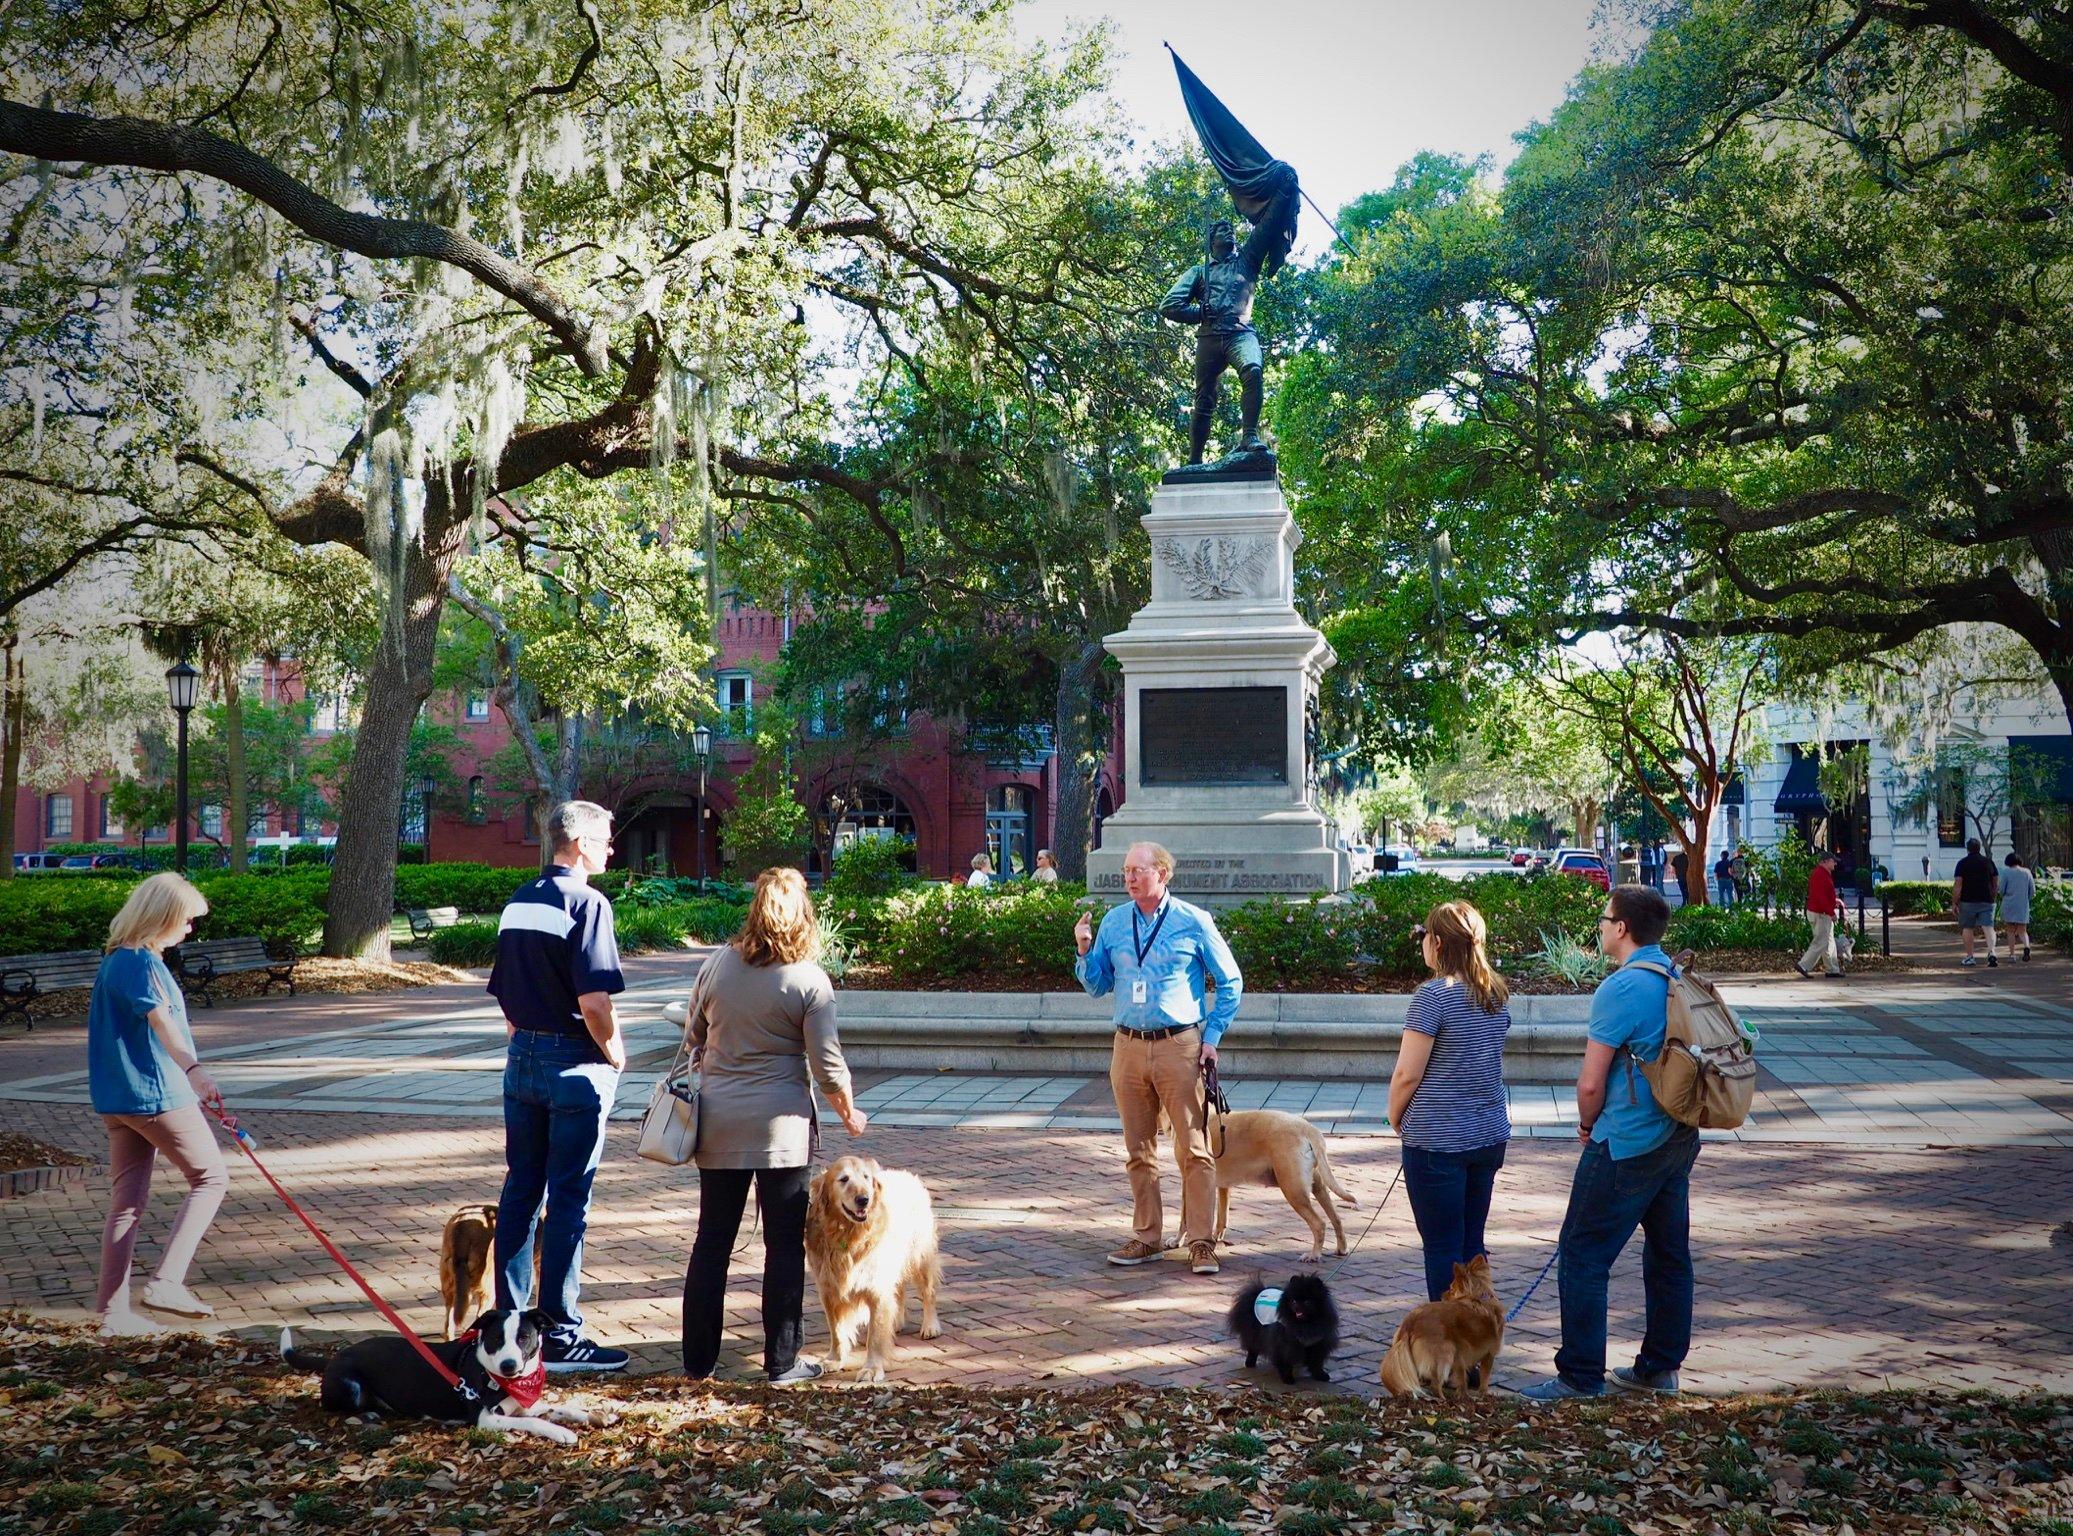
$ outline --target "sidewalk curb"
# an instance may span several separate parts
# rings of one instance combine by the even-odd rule
[[[83,1180],[91,1165],[72,1165],[68,1166],[45,1166],[0,1172],[0,1199],[26,1195],[47,1189],[57,1188]]]

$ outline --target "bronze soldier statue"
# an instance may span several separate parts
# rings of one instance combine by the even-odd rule
[[[1285,163],[1275,162],[1279,177],[1264,215],[1254,224],[1243,247],[1237,246],[1232,222],[1221,218],[1211,226],[1208,257],[1181,274],[1158,307],[1162,319],[1198,326],[1189,465],[1201,466],[1226,367],[1238,370],[1241,392],[1241,435],[1237,450],[1218,467],[1256,466],[1271,471],[1274,458],[1259,434],[1263,363],[1260,341],[1250,322],[1253,298],[1265,262],[1286,249],[1298,195],[1297,175]]]

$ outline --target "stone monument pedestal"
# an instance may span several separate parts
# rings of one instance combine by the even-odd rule
[[[1349,885],[1347,862],[1316,804],[1310,777],[1317,686],[1334,655],[1322,635],[1303,621],[1293,605],[1293,556],[1301,538],[1274,478],[1161,484],[1143,523],[1152,545],[1152,596],[1123,632],[1105,637],[1105,647],[1123,666],[1125,694],[1125,794],[1123,806],[1102,825],[1102,847],[1088,855],[1089,889],[1120,898],[1122,858],[1131,842],[1156,841],[1176,856],[1173,893],[1202,905],[1227,905],[1264,896],[1338,892]]]

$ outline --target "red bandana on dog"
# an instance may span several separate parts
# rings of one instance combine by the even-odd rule
[[[546,1376],[544,1354],[527,1373],[506,1378],[489,1372],[490,1380],[521,1410],[529,1409],[543,1396]],[[480,1336],[472,1330],[460,1336],[457,1342],[472,1343]]]

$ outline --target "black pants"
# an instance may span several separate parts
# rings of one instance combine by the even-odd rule
[[[730,1259],[752,1180],[757,1186],[763,1221],[764,1265],[762,1291],[765,1372],[775,1377],[795,1364],[801,1343],[805,1273],[804,1237],[810,1167],[793,1168],[700,1170],[701,1207],[683,1293],[683,1361],[686,1375],[696,1380],[712,1375],[720,1351]]]

